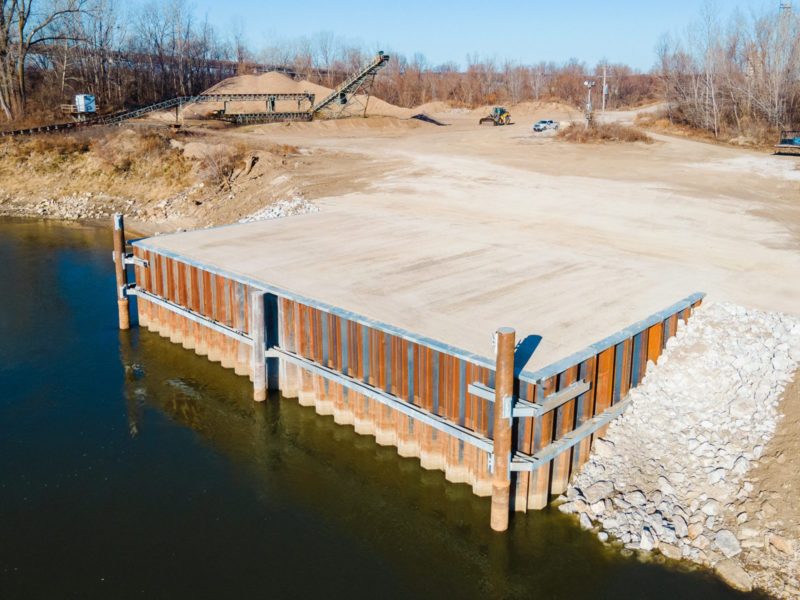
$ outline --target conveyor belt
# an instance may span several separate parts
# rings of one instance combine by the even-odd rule
[[[112,125],[128,120],[138,118],[146,114],[189,104],[210,102],[265,101],[273,99],[277,101],[284,100],[306,100],[313,106],[315,95],[310,93],[265,93],[263,94],[204,94],[193,96],[182,96],[128,111],[95,117],[81,121],[53,124],[29,128],[7,131],[0,131],[0,137],[30,135],[40,133],[54,133],[79,128],[98,125]],[[234,115],[237,116],[271,115],[271,118],[258,121],[250,119],[246,122],[263,122],[283,120],[311,120],[311,113],[307,111],[298,111],[287,113],[256,113],[252,115]],[[307,115],[304,119],[295,115]],[[239,122],[235,119],[225,119],[230,121]],[[281,115],[288,118],[281,119]]]
[[[313,107],[312,112],[316,113],[330,105],[338,99],[342,98],[346,98],[356,92],[368,78],[373,77],[389,60],[390,56],[380,51],[373,60],[359,71],[348,78],[320,102]]]

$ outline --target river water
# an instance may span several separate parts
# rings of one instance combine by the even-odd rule
[[[441,473],[422,470],[416,460],[399,458],[395,451],[292,402],[275,396],[263,404],[252,403],[250,382],[145,330],[117,331],[110,230],[84,225],[0,219],[0,598],[307,598],[681,598],[715,599],[739,596],[705,573],[620,556],[553,509],[514,516],[508,534],[493,534],[489,528],[489,501],[473,496],[467,486],[446,483]]]

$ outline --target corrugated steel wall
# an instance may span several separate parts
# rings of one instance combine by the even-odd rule
[[[486,437],[490,437],[492,403],[467,393],[467,383],[474,381],[490,382],[490,370],[431,348],[282,297],[279,301],[280,347],[356,379]],[[353,425],[358,433],[373,435],[379,444],[396,446],[401,456],[418,457],[425,468],[444,470],[449,481],[469,483],[477,495],[491,495],[491,475],[488,468],[487,453],[384,405],[298,367],[283,363],[279,377],[281,391],[285,397],[297,397],[302,405],[313,406],[319,414],[332,415],[337,423]]]
[[[467,385],[477,381],[493,388],[493,369],[374,326],[370,326],[289,298],[278,297],[278,347],[374,387],[491,440],[494,404],[468,392]],[[279,383],[282,396],[293,398],[342,424],[353,425],[357,433],[373,435],[379,444],[397,446],[399,455],[419,458],[423,468],[443,470],[448,481],[468,483],[478,496],[492,495],[488,453],[472,445],[300,367],[280,361]],[[676,333],[678,319],[687,319],[694,307],[686,308],[612,346],[543,379],[542,391],[523,374],[519,384],[519,398],[535,402],[583,378],[592,384],[588,392],[537,418],[518,418],[515,423],[515,448],[523,454],[534,454],[625,397],[629,389],[639,383],[649,363],[659,357],[667,339]],[[149,267],[135,266],[137,287],[247,335],[251,286],[135,245],[133,254],[149,262]],[[139,324],[242,375],[251,375],[250,346],[139,297]],[[571,474],[587,460],[593,437],[589,437],[534,472],[512,473],[512,504],[516,511],[545,507],[549,495],[563,492]]]
[[[518,452],[530,455],[544,449],[552,442],[560,439],[593,417],[625,398],[629,390],[637,385],[644,376],[649,361],[656,362],[669,338],[675,335],[679,320],[687,320],[693,309],[700,305],[699,301],[692,306],[681,310],[621,342],[601,350],[588,358],[544,379],[542,392],[545,397],[567,387],[580,378],[590,382],[592,387],[585,393],[538,418],[519,418],[515,424],[515,446]],[[549,496],[564,493],[572,473],[577,472],[588,459],[592,442],[595,437],[602,437],[605,429],[601,430],[562,453],[550,463],[530,473],[523,472],[515,473],[512,480],[512,494],[514,509],[520,511],[543,508],[547,503]],[[524,380],[524,375],[519,388],[520,398],[533,402],[537,400],[536,384]]]
[[[251,288],[245,284],[209,272],[168,257],[134,246],[134,255],[149,262],[148,269],[138,264],[135,268],[136,283],[137,287],[245,334],[249,334],[249,292]],[[139,324],[213,361],[221,363],[223,367],[234,369],[237,374],[251,376],[250,346],[190,320],[167,309],[140,298],[138,302]]]

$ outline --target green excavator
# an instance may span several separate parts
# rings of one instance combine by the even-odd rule
[[[504,107],[494,107],[492,111],[488,116],[484,117],[479,120],[479,125],[487,124],[491,124],[495,126],[506,125],[511,125],[511,115]]]

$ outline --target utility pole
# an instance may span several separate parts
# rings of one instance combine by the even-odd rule
[[[608,90],[606,81],[607,67],[605,63],[603,63],[603,72],[602,95],[602,107],[601,111],[604,115],[606,106],[606,98]]]
[[[585,80],[584,85],[587,89],[586,117],[586,127],[588,128],[592,126],[593,118],[592,93],[592,89],[596,84],[596,82],[591,80]]]

